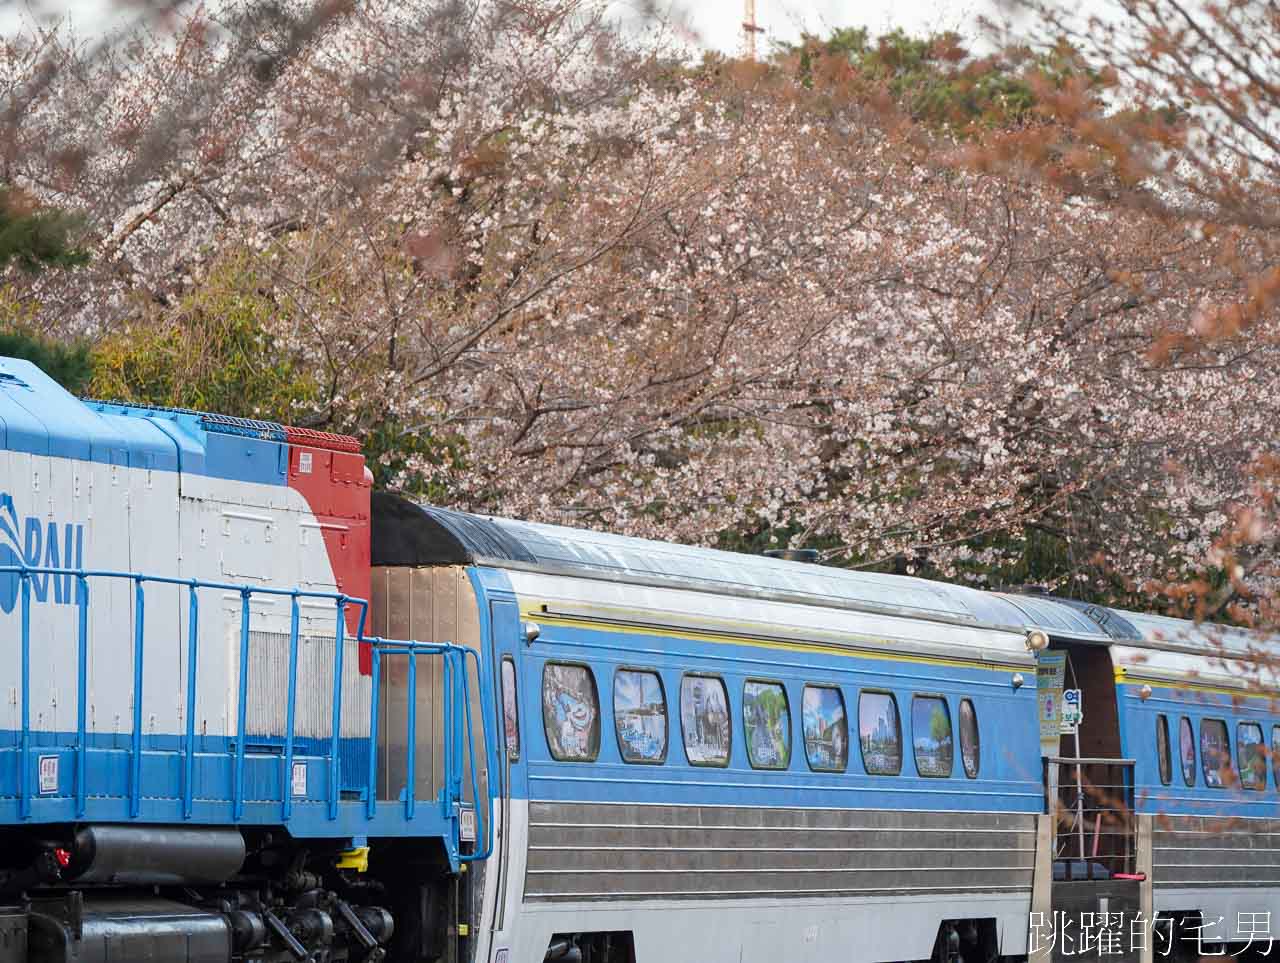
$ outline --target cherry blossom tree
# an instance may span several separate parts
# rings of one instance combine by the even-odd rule
[[[6,181],[82,218],[91,265],[11,280],[6,296],[48,333],[96,339],[99,393],[214,407],[361,434],[382,483],[460,507],[650,536],[750,548],[788,543],[819,546],[831,561],[994,583],[1044,581],[1062,593],[1130,600],[1146,580],[1174,581],[1201,573],[1258,487],[1250,466],[1276,442],[1274,341],[1202,340],[1185,350],[1187,323],[1204,306],[1249,294],[1219,237],[1156,209],[1030,174],[1001,131],[992,132],[985,170],[956,164],[966,144],[888,112],[862,76],[709,60],[697,65],[615,33],[600,6],[580,0],[530,0],[506,5],[416,2],[243,7],[181,21],[178,32],[100,53],[53,35],[10,46],[2,68],[9,109]],[[1270,577],[1260,564],[1239,580],[1238,595]],[[1261,257],[1246,239],[1238,257]]]
[[[977,146],[966,159],[979,169],[1033,175],[1064,190],[1145,214],[1206,243],[1205,283],[1186,311],[1168,317],[1156,332],[1150,360],[1166,370],[1215,372],[1220,380],[1219,438],[1232,439],[1232,418],[1251,427],[1233,438],[1240,478],[1213,517],[1219,533],[1205,559],[1218,584],[1198,580],[1165,588],[1192,601],[1198,615],[1220,615],[1241,599],[1249,603],[1232,614],[1247,619],[1274,609],[1270,591],[1258,589],[1274,585],[1276,532],[1274,504],[1275,470],[1268,433],[1256,430],[1256,420],[1268,418],[1269,401],[1256,391],[1254,363],[1268,354],[1276,338],[1277,162],[1276,124],[1279,59],[1274,41],[1277,11],[1272,3],[1186,4],[1173,0],[1144,0],[1108,5],[1088,17],[1065,5],[1041,0],[1017,0],[1007,5],[1016,51],[1054,51],[1079,65],[1095,83],[1038,84],[1038,122]]]

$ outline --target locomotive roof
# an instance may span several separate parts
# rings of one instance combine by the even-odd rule
[[[485,564],[643,584],[697,589],[732,596],[771,598],[997,628],[1023,630],[1040,629],[1059,639],[1112,644],[1127,651],[1159,649],[1168,651],[1178,663],[1178,654],[1203,656],[1206,652],[1252,661],[1266,657],[1272,642],[1245,630],[1120,610],[1046,595],[993,592],[915,577],[872,573],[524,521],[465,513],[417,503],[386,493],[374,495],[372,556],[374,565]]]
[[[288,443],[352,453],[361,451],[355,438],[286,426],[272,422],[173,408],[79,400],[30,361],[0,356],[0,450],[155,470],[221,477],[244,482],[282,483],[283,469],[273,454]]]

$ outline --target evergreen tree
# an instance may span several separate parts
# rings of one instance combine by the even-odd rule
[[[88,345],[82,342],[67,344],[48,339],[29,331],[18,328],[0,331],[0,356],[19,358],[30,361],[69,391],[78,394],[84,391],[92,378],[93,370],[92,356]]]
[[[26,271],[35,273],[49,266],[74,267],[88,262],[87,253],[73,246],[70,237],[78,222],[77,218],[62,211],[38,208],[22,193],[11,188],[0,188],[0,270],[14,262]],[[7,319],[0,321],[0,355],[30,360],[71,392],[80,393],[89,383],[94,369],[89,346],[83,342],[65,343],[44,337],[20,321]]]
[[[0,188],[0,269],[15,261],[27,271],[36,272],[46,266],[77,266],[88,262],[87,253],[74,247],[69,238],[78,222],[78,218],[63,211],[37,208],[20,192],[10,188]]]

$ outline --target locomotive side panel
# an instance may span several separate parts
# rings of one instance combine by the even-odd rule
[[[370,477],[354,441],[304,431],[292,445],[282,427],[194,413],[79,402],[32,365],[0,358],[0,399],[6,448],[0,451],[0,562],[47,568],[74,568],[316,591],[341,591],[367,598]],[[129,578],[94,576],[87,579],[89,604],[81,607],[79,581],[71,574],[35,572],[26,578],[0,573],[0,619],[11,638],[21,639],[22,583],[30,595],[30,665],[24,675],[17,650],[0,663],[0,692],[7,694],[3,745],[29,748],[4,760],[0,798],[18,795],[18,755],[26,758],[26,796],[53,803],[73,790],[80,692],[84,697],[87,799],[176,799],[183,785],[197,797],[226,800],[231,785],[221,785],[238,727],[242,600],[239,590],[199,589],[195,705],[188,705],[190,601],[187,587],[143,581],[142,599]],[[291,607],[289,597],[257,594],[249,605],[246,728],[257,752],[278,753],[285,731]],[[297,724],[300,754],[322,754],[331,731],[336,607],[332,601],[300,599]],[[367,736],[370,690],[355,637],[359,628],[358,607],[348,605],[342,679],[342,736],[341,789],[362,785],[366,756],[356,743]],[[282,790],[277,768],[266,757],[248,771],[243,788],[248,798],[277,798]],[[189,780],[165,753],[183,752],[188,722],[193,725],[197,758]],[[87,664],[79,671],[78,626],[82,607],[86,615]],[[324,768],[315,771],[304,795],[325,791]],[[25,735],[21,710],[24,691],[28,717]]]

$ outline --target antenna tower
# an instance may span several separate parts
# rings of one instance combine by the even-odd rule
[[[763,28],[759,26],[756,20],[756,0],[744,0],[744,20],[742,25],[744,33],[744,43],[747,57],[754,62],[757,58],[757,46],[756,35],[763,32]]]

